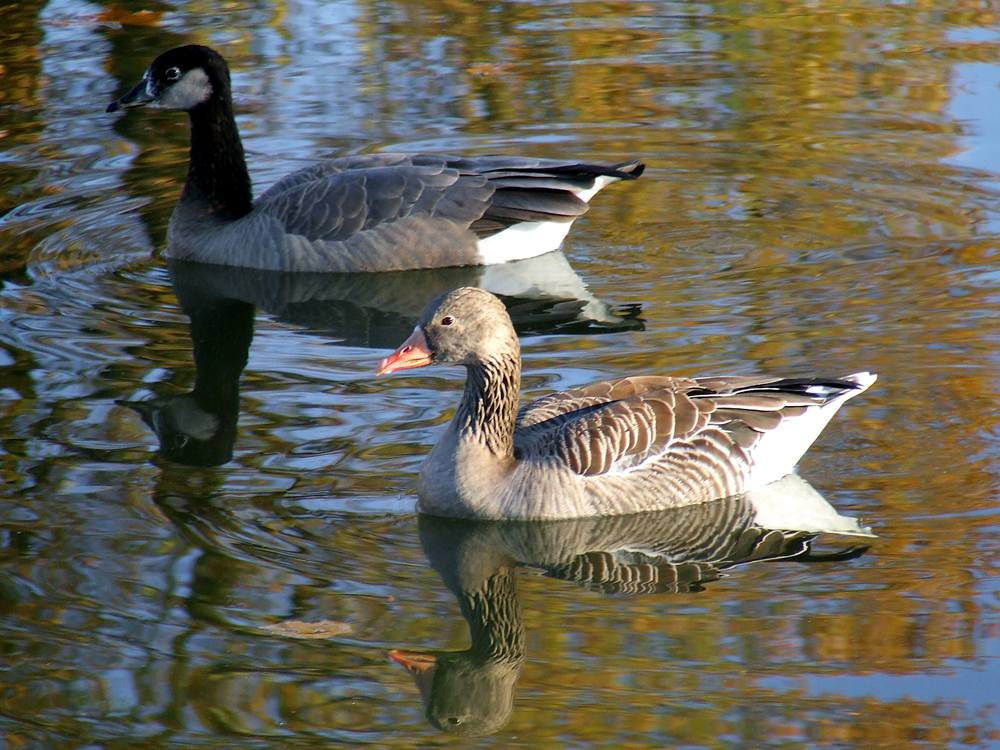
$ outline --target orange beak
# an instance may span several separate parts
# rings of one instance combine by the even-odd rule
[[[417,328],[409,338],[392,354],[381,361],[376,374],[381,375],[399,370],[417,368],[431,364],[431,356],[423,331]]]
[[[433,655],[394,649],[388,652],[389,658],[405,667],[412,675],[421,697],[422,702],[425,706],[429,705],[434,677],[438,664],[437,658]]]
[[[415,675],[424,674],[432,670],[437,665],[437,659],[433,655],[416,652],[393,649],[388,652],[389,658],[405,667]]]

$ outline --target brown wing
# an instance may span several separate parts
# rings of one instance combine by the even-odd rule
[[[764,434],[777,428],[784,420],[802,415],[809,406],[820,406],[838,394],[859,387],[848,381],[805,379],[741,378],[682,379],[678,378],[640,377],[596,384],[586,388],[555,394],[521,409],[514,445],[518,457],[557,459],[579,475],[591,476],[638,466],[653,457],[663,456],[673,462],[683,462],[697,473],[699,460],[706,472],[721,471],[731,464],[749,465],[749,451]]]
[[[711,401],[690,399],[684,392],[698,386],[694,380],[663,378],[628,378],[552,395],[522,410],[515,435],[515,451],[521,458],[536,457],[556,458],[580,475],[595,475],[607,472],[616,463],[629,458],[634,465],[661,451],[678,436],[688,436],[707,426]]]
[[[550,394],[522,407],[518,413],[516,429],[524,429],[564,415],[573,417],[575,412],[595,406],[632,397],[654,390],[673,390],[696,386],[699,382],[692,379],[654,376],[637,376],[602,382],[581,388]]]

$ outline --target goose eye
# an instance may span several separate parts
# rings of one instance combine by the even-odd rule
[[[440,324],[444,326],[451,326],[454,322],[454,318],[451,316],[445,316],[441,319]]]
[[[175,66],[168,69],[165,73],[165,78],[169,81],[174,81],[178,80],[181,76],[181,70]]]

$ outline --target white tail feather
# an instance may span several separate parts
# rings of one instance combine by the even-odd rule
[[[745,491],[754,491],[789,474],[845,401],[868,389],[876,381],[877,375],[862,371],[841,379],[856,383],[858,388],[844,393],[822,406],[810,407],[800,416],[785,419],[779,427],[765,434],[752,449],[753,464]]]
[[[595,178],[594,184],[591,188],[584,190],[573,190],[572,192],[580,199],[587,202],[598,192],[609,184],[619,181],[622,178],[613,176],[601,175]]]

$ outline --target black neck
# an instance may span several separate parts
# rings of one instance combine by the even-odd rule
[[[227,91],[225,95],[214,94],[207,102],[190,111],[191,127],[191,146],[188,176],[181,198],[182,202],[190,201],[207,207],[207,212],[225,220],[234,220],[251,212],[253,202],[252,185],[246,165],[244,151],[237,127],[230,98]]]

